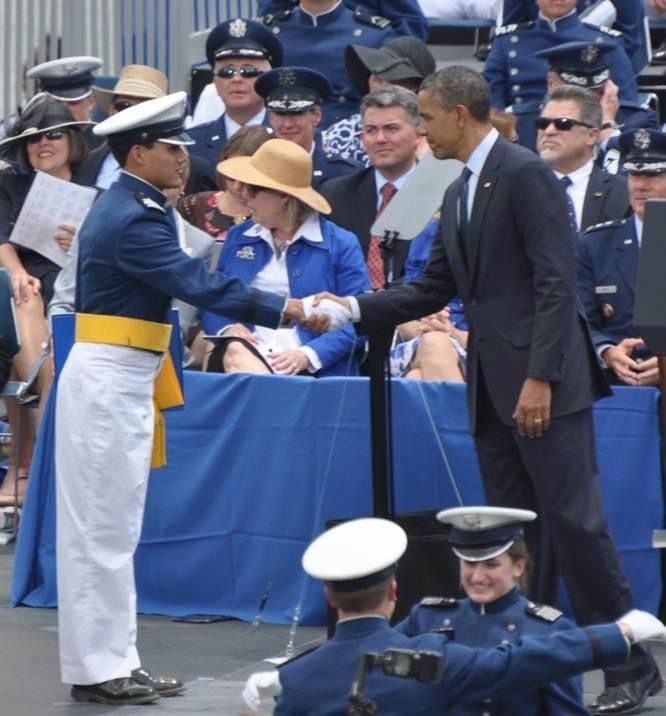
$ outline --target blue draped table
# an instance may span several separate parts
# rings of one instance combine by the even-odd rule
[[[305,577],[299,564],[304,548],[327,520],[371,514],[371,485],[368,384],[365,378],[286,378],[270,376],[231,376],[185,372],[186,409],[167,413],[168,466],[151,473],[142,537],[135,561],[139,611],[177,616],[195,613],[222,614],[252,621],[268,582],[273,584],[263,616],[267,622],[288,623],[295,607],[302,599],[302,622],[312,624],[325,623],[320,585]],[[663,514],[656,390],[620,388],[614,397],[601,401],[595,408],[602,485],[609,522],[640,608],[656,611],[661,593],[660,555],[651,546],[652,529],[663,527]],[[394,442],[397,512],[449,507],[458,504],[432,429],[431,415],[465,504],[483,503],[478,466],[469,431],[463,385],[396,380],[393,384]],[[56,606],[53,434],[54,395],[50,395],[33,462],[17,546],[11,596],[14,605]]]

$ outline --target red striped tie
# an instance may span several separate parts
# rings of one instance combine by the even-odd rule
[[[381,249],[381,238],[377,236],[371,236],[367,257],[367,264],[373,289],[385,288],[385,281],[384,264]],[[380,189],[382,199],[375,217],[379,217],[389,202],[397,192],[397,188],[391,182],[386,182]]]

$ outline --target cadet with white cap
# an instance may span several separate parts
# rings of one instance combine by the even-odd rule
[[[346,700],[361,658],[367,653],[381,654],[389,648],[442,653],[444,665],[442,680],[433,685],[388,677],[376,670],[366,675],[364,695],[375,703],[379,714],[439,716],[461,701],[481,700],[501,691],[525,689],[603,665],[622,662],[627,658],[629,640],[663,636],[664,626],[655,618],[642,612],[629,615],[619,624],[576,629],[541,638],[526,637],[519,643],[492,649],[473,649],[453,643],[438,633],[409,637],[391,628],[388,622],[393,613],[397,596],[396,563],[407,547],[407,538],[401,527],[385,519],[363,518],[344,523],[325,532],[310,545],[303,556],[303,567],[308,574],[324,581],[327,602],[339,612],[335,635],[318,649],[285,664],[279,671],[254,674],[247,681],[243,696],[250,709],[258,709],[262,697],[277,696],[275,716],[307,713],[312,716],[346,713]]]
[[[62,680],[72,685],[73,699],[111,704],[143,703],[184,690],[181,681],[158,678],[143,669],[136,649],[136,599],[132,559],[140,536],[149,470],[165,462],[164,435],[154,428],[153,397],[158,408],[182,404],[182,394],[167,353],[171,328],[166,319],[172,296],[243,321],[276,327],[282,319],[299,319],[300,305],[277,295],[248,288],[239,281],[208,271],[206,263],[182,252],[163,190],[180,186],[186,158],[182,147],[191,141],[182,129],[187,105],[184,91],[127,108],[96,126],[97,133],[108,138],[109,146],[123,168],[120,179],[93,205],[79,232],[75,342],[63,368],[58,386],[55,433],[59,635]]]
[[[536,605],[521,594],[520,588],[526,586],[529,559],[524,539],[524,526],[538,516],[531,510],[473,506],[445,509],[437,515],[438,520],[449,527],[447,538],[455,555],[460,558],[461,584],[468,598],[459,599],[448,596],[426,596],[395,629],[411,636],[430,632],[441,633],[461,644],[474,647],[495,647],[505,644],[516,644],[525,636],[546,636],[575,627],[558,609],[547,606]],[[582,679],[578,675],[556,682],[549,683],[524,691],[503,693],[482,702],[456,705],[450,712],[456,716],[470,716],[483,713],[510,716],[533,716],[538,713],[547,713],[551,716],[569,716],[588,713],[583,705]]]

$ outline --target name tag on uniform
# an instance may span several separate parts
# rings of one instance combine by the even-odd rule
[[[236,257],[240,259],[247,260],[255,260],[255,255],[254,248],[250,246],[246,246],[236,251]]]
[[[604,286],[595,286],[595,294],[616,294],[618,289],[616,285],[608,285]]]

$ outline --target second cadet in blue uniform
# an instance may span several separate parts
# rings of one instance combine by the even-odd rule
[[[616,625],[600,625],[581,630],[576,629],[537,638],[526,636],[519,643],[492,649],[474,649],[456,643],[439,634],[425,634],[411,638],[391,628],[388,622],[395,608],[397,593],[395,574],[398,560],[407,547],[407,536],[400,526],[385,519],[364,518],[349,521],[327,530],[310,545],[303,555],[303,567],[310,576],[324,581],[327,602],[337,610],[338,620],[334,636],[322,646],[282,666],[279,671],[253,674],[248,680],[242,696],[253,710],[259,709],[262,697],[278,696],[274,716],[329,716],[350,713],[348,696],[353,683],[359,685],[359,663],[368,664],[367,654],[383,655],[390,648],[441,653],[443,671],[437,683],[419,683],[416,679],[395,678],[382,673],[379,661],[365,675],[364,686],[359,695],[376,707],[376,711],[366,711],[387,716],[442,716],[457,704],[490,698],[496,693],[536,687],[547,681],[565,678],[610,660],[614,662],[626,659],[628,648]],[[650,628],[640,633],[643,638],[664,632],[663,624],[650,615],[640,612]]]
[[[255,84],[255,92],[264,99],[270,123],[277,137],[296,142],[312,156],[313,168],[313,188],[317,190],[327,180],[349,174],[359,170],[364,165],[333,152],[324,152],[321,135],[317,130],[322,116],[321,105],[331,94],[332,88],[326,76],[314,70],[302,67],[283,67],[263,74]]]
[[[621,134],[619,142],[625,166],[629,174],[628,181],[630,203],[633,213],[628,217],[590,227],[579,239],[577,255],[577,271],[578,293],[589,321],[595,348],[613,383],[633,385],[653,385],[658,383],[657,359],[640,339],[634,326],[634,302],[645,207],[645,201],[650,198],[666,199],[666,135],[656,130],[639,129]]]
[[[227,141],[240,127],[262,124],[268,128],[269,124],[262,98],[253,90],[256,79],[269,69],[282,65],[282,47],[280,41],[259,22],[236,18],[219,24],[211,30],[206,41],[206,55],[213,71],[215,87],[225,106],[225,112],[217,119],[191,128],[189,134],[195,142],[190,151],[192,155],[204,157],[212,167],[216,166]]]
[[[498,28],[483,73],[490,86],[493,107],[503,110],[510,107],[518,118],[518,128],[521,144],[534,148],[536,136],[534,122],[546,91],[546,81],[548,66],[546,60],[535,57],[535,53],[564,42],[577,40],[593,43],[605,41],[615,42],[615,49],[607,56],[612,80],[618,85],[620,99],[624,102],[638,102],[636,81],[633,70],[620,41],[620,32],[588,25],[581,21],[576,12],[575,0],[566,0],[556,3],[551,0],[537,0],[540,12],[537,20]]]
[[[322,104],[323,114],[322,129],[331,124],[358,111],[361,97],[345,70],[345,49],[350,43],[377,48],[398,36],[387,18],[371,15],[359,8],[353,11],[337,0],[303,0],[298,6],[273,14],[265,15],[261,20],[280,40],[284,49],[284,60],[286,65],[309,67],[322,73],[328,78],[333,88],[332,95]]]
[[[412,609],[408,617],[396,626],[397,630],[411,636],[432,632],[444,634],[456,642],[467,646],[490,647],[519,643],[525,636],[543,636],[573,628],[573,624],[555,608],[534,604],[521,594],[520,586],[526,584],[528,572],[528,552],[524,541],[523,524],[536,518],[533,511],[493,507],[463,507],[444,510],[438,514],[438,519],[450,528],[448,539],[455,554],[461,561],[461,584],[468,598],[427,597]],[[582,679],[578,676],[516,693],[506,692],[480,702],[454,706],[448,713],[454,716],[568,716],[588,713],[582,703]]]

